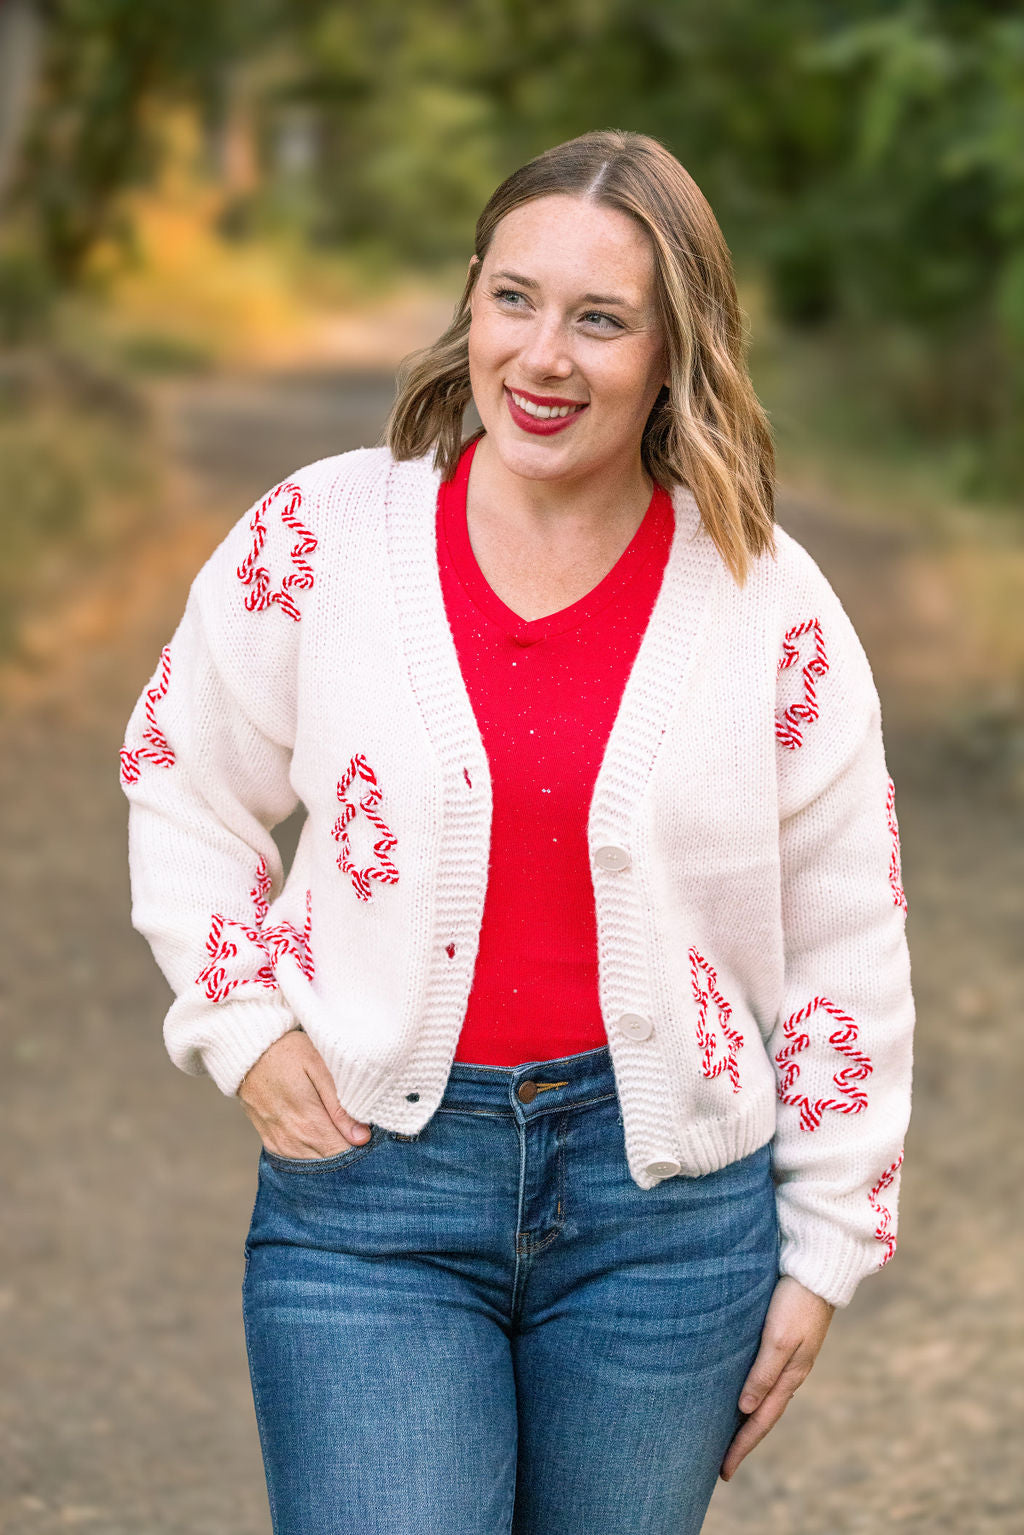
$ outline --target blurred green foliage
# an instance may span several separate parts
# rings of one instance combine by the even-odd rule
[[[211,176],[232,123],[245,115],[260,174],[227,199],[223,231],[238,240],[285,230],[313,245],[344,248],[380,270],[466,259],[478,210],[503,175],[546,146],[594,127],[618,126],[654,133],[678,155],[710,199],[742,272],[756,273],[778,321],[859,352],[858,375],[869,378],[899,427],[958,455],[968,491],[1016,494],[1024,456],[1024,52],[1024,8],[1018,0],[723,0],[559,0],[373,0],[50,0],[36,106],[14,203],[45,272],[64,285],[81,280],[98,241],[131,237],[121,218],[119,194],[153,174],[160,154],[159,103],[192,100],[206,121]],[[0,266],[0,318],[11,280]]]

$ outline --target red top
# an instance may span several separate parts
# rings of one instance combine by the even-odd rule
[[[602,1047],[608,1041],[599,1005],[596,921],[586,825],[593,789],[613,722],[662,580],[675,524],[670,496],[657,485],[638,531],[610,571],[584,598],[554,614],[526,622],[503,603],[486,582],[472,550],[467,527],[466,492],[475,441],[463,451],[454,479],[441,485],[437,513],[437,545],[442,591],[462,673],[488,758],[492,782],[493,810],[489,874],[473,983],[455,1060],[508,1067]]]

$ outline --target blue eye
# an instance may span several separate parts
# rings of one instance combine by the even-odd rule
[[[587,323],[602,322],[606,322],[615,328],[622,328],[620,322],[610,315],[599,312],[589,312],[580,317]]]
[[[492,297],[503,302],[516,299],[522,299],[526,296],[517,290],[501,289],[493,290]]]

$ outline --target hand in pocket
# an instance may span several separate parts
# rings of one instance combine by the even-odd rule
[[[340,1105],[328,1067],[306,1033],[294,1029],[281,1037],[262,1054],[243,1079],[237,1091],[246,1113],[257,1130],[267,1151],[289,1159],[313,1159],[333,1156],[351,1146],[363,1145],[370,1137],[370,1128],[351,1117]]]

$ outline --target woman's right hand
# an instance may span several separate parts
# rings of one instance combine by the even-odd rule
[[[236,1093],[268,1151],[291,1159],[313,1159],[335,1155],[350,1145],[364,1144],[371,1134],[370,1127],[355,1120],[340,1106],[332,1077],[323,1059],[305,1032],[297,1029],[284,1034],[262,1054],[243,1079]]]

